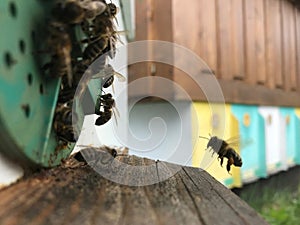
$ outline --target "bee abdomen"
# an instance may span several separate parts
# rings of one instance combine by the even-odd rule
[[[108,42],[106,38],[100,38],[100,39],[94,42],[87,46],[83,53],[83,57],[84,59],[88,59],[92,61],[93,61],[103,53],[103,51],[107,46]]]
[[[112,85],[112,84],[114,81],[114,76],[113,75],[111,76],[104,81],[103,82],[102,88],[103,86],[103,88],[107,88]]]

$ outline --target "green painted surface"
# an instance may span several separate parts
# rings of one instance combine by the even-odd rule
[[[21,163],[44,166],[45,167],[54,166],[60,163],[62,159],[69,155],[73,147],[73,144],[67,148],[55,152],[56,144],[56,137],[52,130],[52,122],[61,79],[45,77],[41,71],[41,64],[47,61],[46,54],[37,53],[41,49],[37,49],[37,43],[42,43],[44,40],[45,28],[44,23],[48,14],[47,9],[50,1],[29,0],[23,1],[1,0],[0,5],[0,25],[1,29],[0,44],[0,128],[0,143],[6,143],[6,145],[0,147],[1,151]],[[42,62],[37,64],[37,59]]]

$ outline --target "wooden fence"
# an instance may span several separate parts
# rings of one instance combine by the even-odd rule
[[[161,40],[174,42],[190,49],[202,58],[210,67],[218,79],[227,102],[255,104],[300,106],[300,16],[299,1],[275,0],[209,0],[191,0],[187,2],[180,0],[138,0],[136,4],[136,40]],[[182,72],[170,66],[156,63],[156,74],[151,73],[148,62],[130,66],[130,82],[143,76],[154,75],[166,77],[174,80],[186,90],[194,100],[206,100],[204,96],[192,80],[183,75]]]

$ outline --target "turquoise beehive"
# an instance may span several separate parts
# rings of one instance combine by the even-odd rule
[[[300,163],[300,153],[298,145],[299,144],[300,136],[300,120],[298,116],[297,116],[294,108],[288,107],[281,107],[280,109],[281,115],[285,121],[286,125],[285,134],[281,135],[285,136],[286,142],[286,146],[287,164],[290,168],[291,167],[297,164],[298,166]]]
[[[241,156],[243,160],[243,164],[241,168],[242,173],[242,181],[245,183],[250,182],[259,178],[265,177],[267,176],[266,167],[265,138],[264,131],[265,133],[264,124],[264,120],[262,116],[258,112],[258,106],[240,105],[232,105],[232,112],[237,119],[239,123]]]

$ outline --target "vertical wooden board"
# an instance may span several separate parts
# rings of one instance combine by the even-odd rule
[[[152,0],[152,9],[151,18],[152,34],[151,39],[158,40],[168,41],[172,42],[173,40],[173,25],[172,27],[173,22],[173,18],[172,14],[173,14],[172,0],[166,0],[162,1],[158,0]]]
[[[189,0],[188,2],[179,0],[173,0],[173,22],[174,42],[178,44],[182,45],[192,50],[204,60],[213,71],[216,71],[217,65],[217,53],[216,20],[216,7],[215,0]]]
[[[296,55],[297,55],[296,59],[297,63],[297,90],[299,90],[300,88],[300,9],[296,10],[296,24],[295,22],[297,38],[296,42],[297,46],[297,51]]]
[[[290,2],[284,1],[282,1],[282,24],[283,28],[282,32],[283,38],[283,73],[285,80],[284,79],[285,85],[285,90],[289,91],[292,90],[296,90],[296,41],[295,36],[296,38],[295,25],[295,17],[294,15],[295,11],[293,6]]]
[[[146,40],[150,37],[151,33],[151,28],[150,24],[151,16],[151,0],[140,0],[135,2],[135,41]],[[128,83],[130,83],[135,80],[142,77],[150,75],[149,64],[148,62],[142,62],[140,63],[132,64],[128,66],[128,72],[129,74],[128,79]],[[135,60],[131,60],[138,54],[139,54],[138,50],[133,49],[129,48],[128,51],[128,55],[129,63]],[[147,52],[146,54],[151,54]]]
[[[245,42],[245,46],[246,72],[246,76],[247,82],[254,83],[256,82],[256,69],[255,50],[253,46],[254,46],[255,40],[255,24],[254,5],[254,1],[244,1],[244,16]]]
[[[281,38],[282,34],[281,33],[281,20],[280,1],[276,0],[277,1],[271,0],[265,0],[266,7],[265,8],[266,39],[266,63],[267,81],[267,85],[271,88],[283,88],[282,63],[282,51],[281,44],[282,46]]]
[[[201,103],[198,102],[193,104],[197,114],[198,120],[198,131],[200,136],[207,137],[209,138],[209,133],[213,136],[217,136],[225,140],[229,138],[238,136],[238,124],[231,114],[231,110],[229,105],[224,106],[224,105]],[[200,138],[199,139],[194,148],[193,153],[193,157],[192,162],[193,166],[203,168],[208,172],[220,182],[228,187],[241,187],[241,181],[240,168],[232,166],[231,170],[232,176],[226,170],[226,165],[227,161],[225,158],[224,162],[223,167],[220,166],[220,162],[217,158],[217,153],[212,158],[212,152],[206,151],[207,140]],[[226,124],[225,125],[225,131],[222,125]],[[238,148],[234,149],[239,152]]]
[[[152,35],[149,39],[173,42],[173,20],[172,13],[173,15],[172,8],[172,0],[166,0],[162,1],[158,0],[152,0],[152,18],[151,23],[152,31]],[[173,80],[173,65],[169,65],[162,63],[155,62],[151,64],[152,70],[152,74],[150,75],[162,77]],[[154,58],[160,58],[164,59],[164,57],[168,57],[169,61],[173,62],[173,50],[172,45],[163,51],[160,49],[152,49],[152,53],[154,56]],[[164,87],[159,88],[158,86],[157,84],[153,84],[152,93],[155,94],[158,88],[163,96],[173,96],[173,90]]]
[[[257,106],[241,105],[232,105],[232,112],[237,119],[239,123],[239,128],[240,136],[239,134],[240,142],[240,148],[243,164],[241,168],[242,176],[243,183],[251,182],[259,178],[263,178],[267,176],[266,169],[265,143],[264,132],[264,122],[263,118],[259,115]]]
[[[216,20],[217,27],[217,31],[218,53],[218,65],[217,74],[219,78],[231,80],[233,78],[233,74],[232,67],[234,59],[233,57],[228,57],[228,55],[232,54],[233,47],[232,36],[232,31],[233,27],[231,22],[232,20],[231,16],[233,12],[232,10],[232,6],[231,2],[220,0],[216,0],[216,10],[217,16],[216,14],[217,22]]]
[[[247,82],[253,84],[264,84],[266,80],[266,74],[265,51],[265,40],[264,17],[264,2],[260,0],[255,0],[251,1],[244,1],[244,6],[245,28],[246,62],[246,66]]]
[[[136,41],[140,40],[144,40],[148,39],[151,35],[151,24],[152,14],[151,1],[153,0],[137,0],[139,1],[135,1],[135,39]]]
[[[292,5],[290,5],[290,9],[291,21],[290,25],[291,27],[291,52],[292,50],[291,57],[291,65],[292,69],[291,74],[291,90],[294,91],[300,90],[298,87],[297,82],[298,84],[297,69],[297,63],[298,65],[297,58],[297,27],[296,29],[297,21],[297,12],[298,10]]]
[[[244,58],[243,15],[243,5],[241,0],[232,0],[228,1],[216,0],[216,17],[218,45],[218,69],[217,74],[220,78],[229,80],[236,79],[243,79],[245,71]]]
[[[231,0],[232,8],[231,21],[232,31],[231,29],[232,35],[232,44],[233,48],[231,52],[232,52],[232,61],[233,77],[236,79],[244,79],[245,73],[245,62],[244,53],[245,49],[243,25],[243,1],[241,0]]]
[[[172,18],[172,1],[170,0],[163,1],[155,0],[143,0],[139,1],[136,1],[136,40],[156,40],[173,42]],[[133,81],[140,78],[148,76],[158,76],[173,80],[173,66],[157,62],[142,62],[135,65],[130,65],[129,70],[130,74],[129,81]],[[154,48],[152,44],[148,42],[147,49],[143,50],[149,55],[149,59],[154,58],[161,58],[168,57],[169,60],[173,58],[172,46],[166,51],[161,51],[160,49]],[[154,80],[149,80],[148,85],[146,86],[135,87],[134,94],[131,90],[129,85],[129,94],[134,96],[146,94],[151,95],[155,95],[155,91],[157,90],[156,84],[152,82]],[[160,93],[165,96],[173,96],[173,89],[160,88]],[[133,57],[143,54],[140,49],[133,51],[129,51],[129,60]]]

